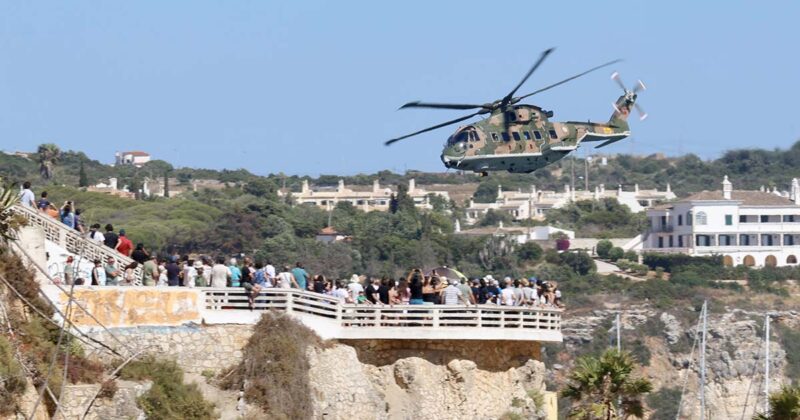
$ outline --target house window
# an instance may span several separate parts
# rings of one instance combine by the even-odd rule
[[[749,246],[751,245],[750,240],[750,235],[744,234],[740,235],[739,236],[739,244],[742,246]]]
[[[667,225],[667,217],[665,216],[661,216],[661,226],[663,227]]]
[[[658,248],[663,248],[664,246],[664,238],[660,236],[658,238]]]
[[[725,215],[725,225],[730,226],[733,224],[733,216],[731,215]]]
[[[672,248],[674,246],[673,243],[673,237],[671,234],[668,238],[669,247]]]
[[[682,248],[684,245],[683,237],[684,236],[680,235],[678,237],[678,247]]]
[[[550,129],[549,131],[549,135],[551,139],[555,139],[554,140],[558,138],[556,131],[554,129]]]
[[[744,215],[740,215],[739,218],[739,223],[747,223],[747,217]]]
[[[542,138],[542,137],[541,133],[537,130],[536,129],[533,133],[536,140],[541,140]]]
[[[733,235],[720,235],[719,237],[719,241],[721,246],[731,246],[733,243],[733,239],[734,239]]]
[[[524,131],[523,134],[526,140],[530,140],[531,138],[530,132],[528,131]]]
[[[683,215],[680,215],[679,213],[678,218],[678,223],[677,221],[678,226],[682,226],[683,224]]]
[[[690,210],[686,215],[686,223],[689,227],[690,226],[693,224],[692,213]]]
[[[761,237],[761,246],[773,246],[773,235],[769,234],[762,234]]]
[[[769,221],[769,216],[767,215],[761,215],[760,218],[760,223],[768,223]]]
[[[696,238],[696,246],[710,246],[710,239],[711,239],[709,235],[697,235]]]
[[[510,141],[510,137],[508,133],[507,132],[503,132],[502,134],[501,132],[502,138],[505,141]]]
[[[707,223],[707,217],[706,213],[701,211],[697,213],[696,218],[696,224],[699,225],[706,225]]]
[[[783,238],[783,244],[787,246],[791,246],[795,245],[794,236],[792,235],[784,235]]]
[[[521,138],[519,132],[512,132],[512,137],[517,141],[521,140]]]
[[[491,133],[492,140],[496,142],[499,140],[497,133]]]
[[[795,222],[795,216],[793,215],[783,215],[783,222]]]

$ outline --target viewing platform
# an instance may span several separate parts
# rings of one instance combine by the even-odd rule
[[[491,305],[366,305],[345,304],[333,297],[296,289],[264,289],[256,299],[252,311],[243,288],[126,287],[103,287],[81,286],[74,289],[75,300],[107,328],[120,328],[146,326],[175,326],[191,323],[211,325],[216,324],[255,324],[264,312],[270,310],[282,312],[294,317],[313,330],[323,339],[369,340],[374,339],[397,340],[409,339],[458,340],[503,340],[549,342],[562,342],[561,309],[545,307],[522,307]],[[82,310],[73,307],[72,320],[78,328],[90,330],[99,327],[96,321]],[[54,285],[42,286],[45,293],[63,312],[67,306],[68,295]]]

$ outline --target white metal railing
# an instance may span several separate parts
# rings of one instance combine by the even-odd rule
[[[253,311],[277,310],[295,314],[306,314],[328,319],[336,323],[340,327],[425,327],[437,329],[452,327],[484,328],[529,329],[560,332],[562,309],[548,307],[527,307],[488,305],[361,305],[342,303],[339,299],[326,295],[294,289],[265,288],[254,300]],[[205,310],[249,310],[250,306],[246,293],[243,288],[204,288]]]
[[[44,232],[46,239],[53,242],[66,249],[67,251],[83,257],[87,260],[92,261],[98,259],[105,262],[109,256],[115,258],[118,264],[118,268],[122,269],[134,260],[106,246],[98,244],[82,236],[81,233],[38,211],[29,207],[18,204],[12,207],[12,210],[26,218],[29,224],[39,226]],[[140,285],[142,276],[142,267],[137,267],[136,272],[136,285]]]

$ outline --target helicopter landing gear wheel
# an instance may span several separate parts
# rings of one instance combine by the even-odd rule
[[[488,176],[488,172],[486,171],[481,171],[480,173],[480,177],[486,177]]]

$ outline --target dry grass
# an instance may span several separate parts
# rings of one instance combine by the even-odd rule
[[[224,389],[237,390],[244,390],[245,400],[260,407],[270,419],[299,419],[310,418],[312,410],[312,401],[308,371],[310,367],[306,352],[308,346],[324,346],[322,340],[312,331],[290,317],[269,313],[263,315],[261,319],[254,327],[254,332],[243,351],[243,362],[221,373],[221,385]]]

